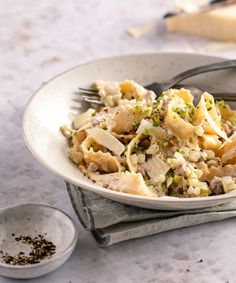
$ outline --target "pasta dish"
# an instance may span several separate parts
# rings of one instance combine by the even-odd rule
[[[236,112],[222,101],[216,102],[211,94],[204,92],[196,107],[193,102],[194,98],[188,89],[170,89],[163,92],[158,99],[154,92],[146,89],[133,81],[126,80],[122,82],[114,82],[96,81],[95,86],[104,105],[97,108],[91,108],[76,117],[71,126],[64,125],[60,129],[68,141],[68,156],[89,179],[104,187],[116,191],[154,197],[170,196],[179,197],[194,197],[216,195],[227,193],[236,189]]]

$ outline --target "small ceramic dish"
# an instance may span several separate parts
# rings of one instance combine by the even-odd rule
[[[71,255],[75,247],[78,237],[77,230],[71,218],[59,209],[45,205],[37,204],[24,204],[5,208],[0,210],[0,249],[4,254],[7,253],[14,256],[23,251],[25,255],[29,254],[31,249],[29,245],[17,242],[15,238],[17,237],[24,236],[37,237],[40,233],[47,241],[51,241],[56,247],[55,253],[50,257],[42,260],[38,263],[34,264],[20,265],[13,265],[2,262],[3,259],[1,255],[0,268],[0,275],[21,279],[32,278],[44,275],[56,269],[64,263]]]

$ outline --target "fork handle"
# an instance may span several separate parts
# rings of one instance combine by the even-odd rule
[[[197,67],[191,69],[179,74],[171,79],[169,82],[168,88],[170,88],[182,81],[188,78],[196,75],[201,74],[208,72],[226,69],[235,68],[236,66],[236,60],[228,60],[224,61],[217,63],[210,64]]]
[[[223,93],[217,92],[215,93],[211,93],[213,96],[215,100],[221,100],[235,102],[236,100],[236,93],[229,93],[227,92]]]

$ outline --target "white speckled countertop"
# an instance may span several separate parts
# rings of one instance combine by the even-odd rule
[[[144,1],[138,0],[117,1],[113,0],[82,0],[60,1],[0,0],[0,81],[1,97],[0,108],[1,114],[0,129],[0,208],[10,205],[29,202],[47,203],[62,209],[71,215],[78,225],[79,237],[77,248],[69,261],[55,272],[40,278],[27,281],[34,283],[48,282],[53,283],[77,283],[113,282],[172,283],[180,282],[215,283],[236,282],[235,264],[236,260],[236,230],[235,219],[167,232],[154,236],[122,243],[103,249],[98,247],[91,235],[81,227],[72,209],[63,181],[49,172],[38,163],[27,149],[21,134],[21,118],[26,103],[34,91],[45,81],[56,74],[77,64],[97,58],[120,54],[130,53],[163,51],[198,52],[231,57],[236,56],[236,47],[232,44],[223,45],[213,43],[201,38],[189,37],[166,33],[161,17],[174,1],[148,0]],[[143,26],[153,23],[154,27],[150,33],[139,39],[131,38],[127,33],[127,28]],[[19,281],[0,277],[0,283],[17,282]]]

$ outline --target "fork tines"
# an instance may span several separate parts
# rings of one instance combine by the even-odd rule
[[[82,93],[91,94],[97,94],[98,96],[98,91],[96,90],[88,89],[79,87],[79,91]]]
[[[103,105],[104,104],[100,99],[98,95],[98,91],[96,90],[88,89],[79,87],[80,100],[95,104],[99,105]]]

